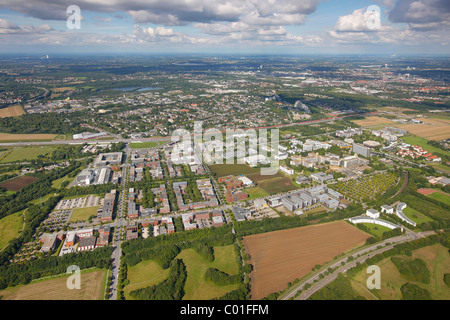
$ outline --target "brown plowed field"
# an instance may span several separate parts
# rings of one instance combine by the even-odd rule
[[[337,255],[364,244],[369,235],[343,221],[309,226],[272,232],[244,237],[243,242],[246,251],[250,256],[250,262],[253,266],[253,270],[250,276],[251,280],[251,297],[255,300],[262,299],[271,293],[279,291],[287,287],[287,283],[303,276],[310,272],[315,265],[331,261]]]
[[[27,185],[37,180],[37,178],[35,177],[25,176],[22,176],[15,178],[2,183],[0,186],[6,188],[7,190],[14,191],[18,191],[20,190]]]
[[[65,276],[31,283],[26,285],[7,289],[0,291],[3,300],[96,300],[103,299],[104,284],[105,270],[96,270],[81,274],[81,289],[73,289],[71,290],[67,288],[67,281],[70,276]]]

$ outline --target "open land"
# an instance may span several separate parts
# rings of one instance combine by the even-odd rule
[[[246,251],[250,256],[250,263],[255,267],[251,275],[251,299],[260,299],[265,297],[269,294],[284,289],[289,282],[307,275],[315,265],[330,261],[336,256],[351,249],[363,244],[370,236],[347,223],[343,221],[315,225],[255,235],[244,237],[244,246]]]
[[[12,106],[5,108],[0,109],[0,118],[13,117],[19,116],[25,114],[25,112],[21,106],[19,105],[14,105],[16,106]]]
[[[37,180],[39,178],[27,176],[21,176],[7,181],[0,184],[0,186],[5,188],[10,191],[18,191],[29,184]]]
[[[94,271],[82,272],[81,275],[81,290],[71,290],[67,288],[67,281],[70,276],[65,276],[34,282],[26,285],[10,288],[0,291],[0,295],[3,300],[98,300],[103,299],[104,286],[105,282],[105,270],[92,270]]]

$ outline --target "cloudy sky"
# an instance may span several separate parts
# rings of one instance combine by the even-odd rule
[[[103,52],[207,53],[309,54],[313,53],[336,54],[450,54],[450,0],[227,0],[0,0],[0,53],[62,53]],[[80,9],[80,28],[76,29],[75,11],[66,12],[72,4]]]

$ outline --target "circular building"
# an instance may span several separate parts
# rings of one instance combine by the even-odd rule
[[[363,142],[364,146],[371,148],[375,148],[380,146],[381,145],[380,143],[376,141],[368,140]]]

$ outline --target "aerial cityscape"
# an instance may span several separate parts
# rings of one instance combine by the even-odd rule
[[[270,315],[278,300],[290,300],[296,310],[303,300],[450,300],[450,36],[450,5],[441,0],[346,1],[232,1],[116,1],[110,5],[93,1],[5,1],[0,2],[0,245],[0,300],[167,300],[191,303],[177,304],[172,311],[179,315]],[[209,309],[192,301],[245,301],[252,304],[208,304]]]

